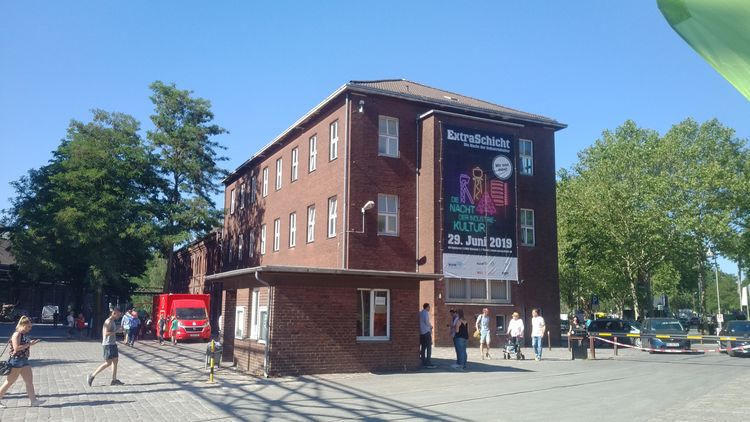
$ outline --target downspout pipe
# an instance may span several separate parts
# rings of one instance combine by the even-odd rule
[[[346,113],[345,122],[346,126],[345,130],[344,155],[344,200],[341,207],[342,219],[342,235],[343,239],[342,262],[341,268],[346,270],[349,266],[349,225],[347,220],[349,215],[348,210],[350,199],[349,175],[350,157],[351,112],[350,107],[350,98],[348,92],[345,98],[345,105]]]
[[[263,285],[269,289],[268,310],[268,317],[266,320],[266,326],[265,326],[268,337],[265,343],[264,358],[264,362],[263,369],[264,377],[269,378],[269,348],[271,341],[272,336],[271,333],[271,319],[273,314],[272,310],[273,304],[273,299],[274,287],[260,277],[260,272],[256,271],[254,274],[256,280]]]

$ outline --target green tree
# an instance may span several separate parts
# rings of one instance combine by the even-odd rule
[[[687,119],[672,127],[664,136],[655,151],[653,165],[663,179],[671,188],[670,194],[658,198],[660,207],[666,211],[676,228],[686,240],[684,253],[692,258],[699,296],[698,303],[701,312],[705,311],[707,283],[705,275],[707,249],[711,246],[715,252],[731,254],[737,252],[738,224],[741,224],[749,195],[747,165],[748,155],[744,141],[736,138],[732,129],[725,127],[715,119],[699,124],[694,119]]]
[[[167,260],[167,271],[164,282],[165,288],[169,279],[174,247],[206,232],[221,224],[222,211],[216,209],[211,196],[220,192],[220,180],[226,175],[226,171],[220,168],[218,162],[228,159],[218,154],[224,148],[212,138],[228,131],[213,123],[214,116],[209,100],[201,98],[194,98],[191,91],[177,89],[175,84],[168,85],[156,80],[150,87],[153,92],[151,99],[155,108],[151,119],[155,127],[147,135],[159,157],[158,170],[162,178],[160,201],[161,239],[160,251]]]
[[[584,265],[591,274],[611,275],[609,279],[600,280],[600,289],[606,285],[607,295],[617,302],[631,304],[638,317],[645,301],[650,301],[650,280],[653,273],[667,258],[667,252],[677,236],[666,214],[655,206],[656,198],[666,194],[669,188],[650,165],[652,152],[659,138],[657,132],[639,128],[633,121],[627,121],[613,132],[605,131],[601,138],[579,155],[579,161],[570,172],[562,172],[558,205],[561,263],[567,264],[571,258],[565,254],[575,250],[577,266]]]
[[[129,278],[142,273],[156,239],[152,201],[156,198],[157,174],[153,171],[154,159],[138,134],[139,124],[132,116],[95,110],[91,123],[71,121],[66,137],[55,151],[49,164],[14,183],[17,193],[9,217],[14,228],[14,251],[23,274],[37,282],[46,278],[69,281],[79,304],[86,291],[106,292],[126,296],[130,289]]]

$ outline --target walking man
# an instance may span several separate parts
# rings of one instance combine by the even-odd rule
[[[420,323],[420,358],[424,367],[427,368],[435,368],[431,361],[432,329],[432,325],[430,321],[430,315],[429,313],[430,307],[429,303],[424,303],[422,311],[420,311],[419,319]]]
[[[158,322],[158,331],[159,341],[160,345],[163,345],[164,337],[164,332],[166,328],[166,324],[167,324],[164,314],[160,314]]]
[[[139,331],[140,325],[140,320],[138,317],[137,311],[132,311],[132,316],[130,320],[130,325],[128,343],[129,347],[133,347]]]
[[[87,384],[91,387],[95,376],[111,365],[112,367],[112,379],[109,385],[124,385],[124,383],[117,379],[118,351],[118,347],[116,343],[115,322],[122,314],[119,308],[115,307],[111,312],[110,317],[104,321],[102,332],[103,342],[102,340],[104,358],[105,362],[98,367],[95,371],[87,376]]]
[[[131,322],[132,319],[130,313],[130,309],[127,309],[124,314],[122,314],[121,326],[123,331],[124,341],[125,344],[129,344],[129,341]]]
[[[531,322],[532,328],[532,345],[534,349],[535,355],[535,360],[541,360],[542,352],[542,342],[544,334],[546,328],[544,320],[539,314],[539,310],[535,307],[532,311],[532,318]]]
[[[480,332],[480,354],[482,361],[486,358],[491,359],[490,352],[490,322],[489,309],[485,307],[482,312],[478,317],[475,323],[476,330]],[[486,351],[484,350],[486,346]]]
[[[179,322],[175,315],[172,316],[170,335],[171,334],[172,345],[176,345],[177,343],[177,339],[176,335],[179,327]]]

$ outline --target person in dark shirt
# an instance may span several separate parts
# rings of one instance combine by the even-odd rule
[[[459,362],[451,366],[457,370],[458,368],[465,369],[467,368],[467,354],[468,330],[468,324],[464,317],[464,313],[462,309],[457,310],[458,319],[455,325],[456,335],[455,337],[456,347],[459,357]]]

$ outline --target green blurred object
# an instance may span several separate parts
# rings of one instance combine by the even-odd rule
[[[657,0],[659,9],[673,29],[743,95],[750,101],[750,0]]]

